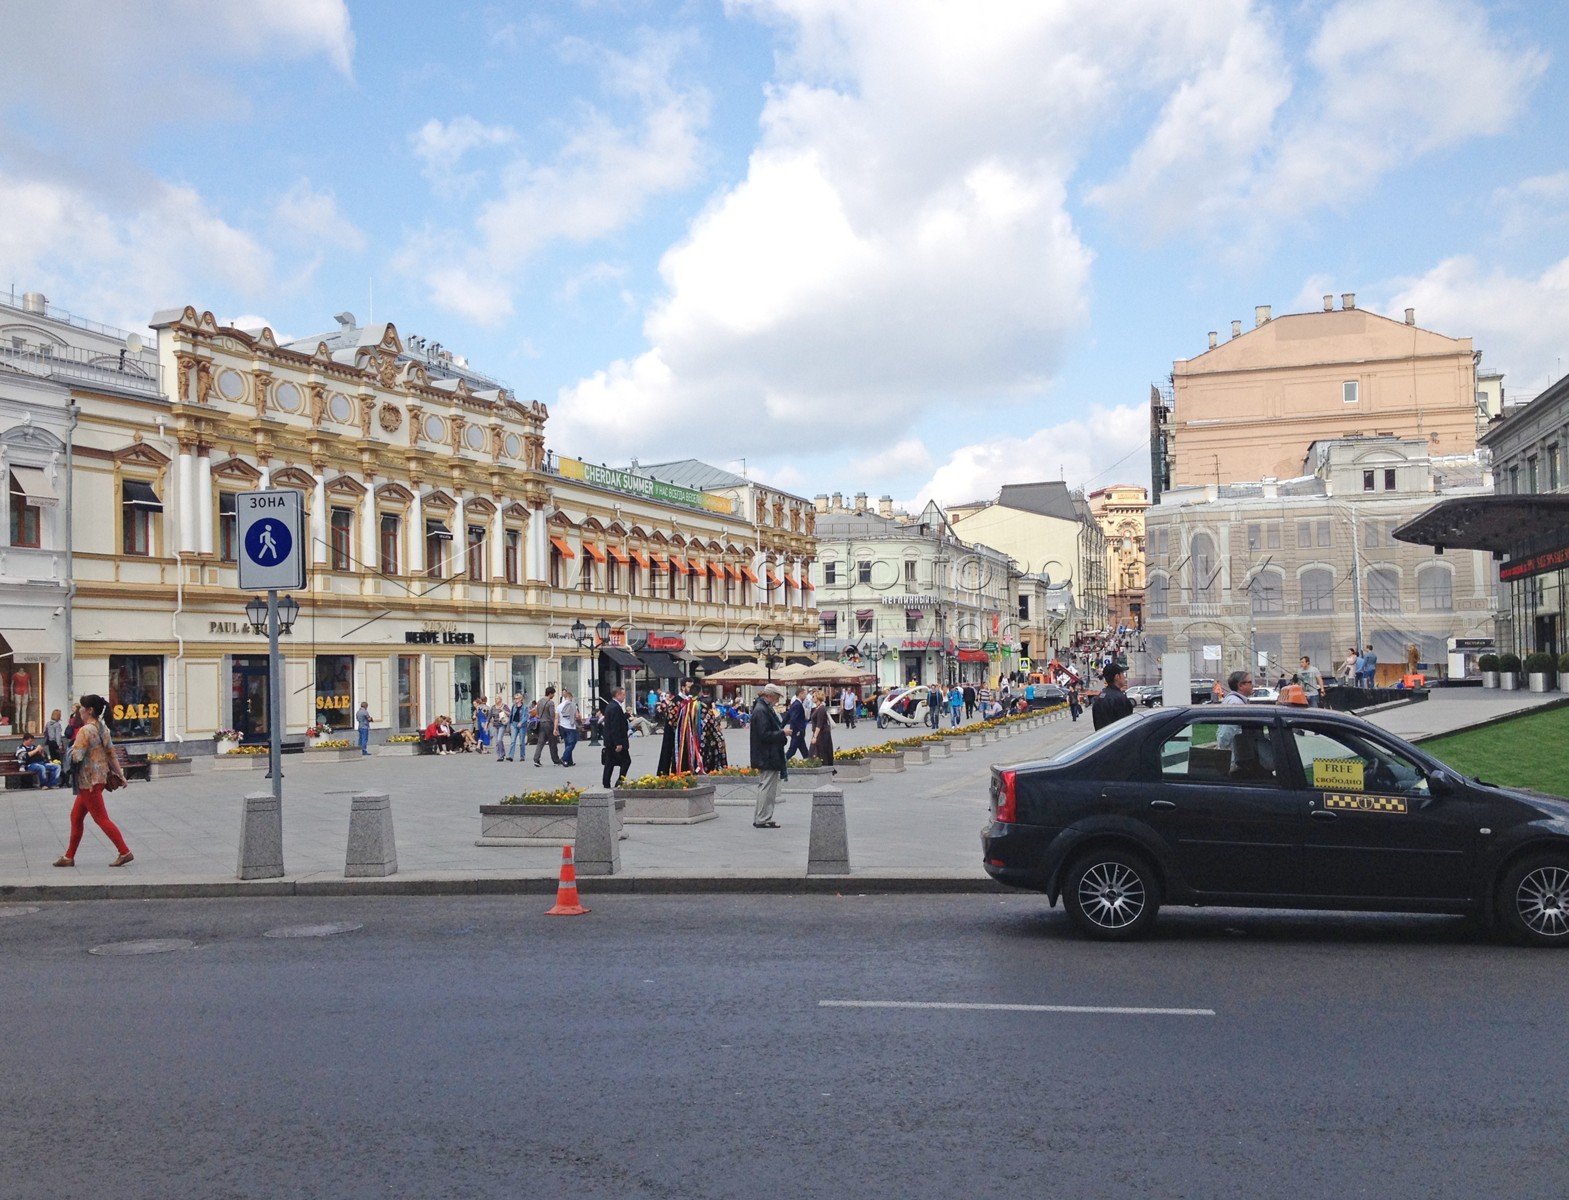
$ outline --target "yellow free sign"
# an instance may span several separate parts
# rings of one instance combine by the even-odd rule
[[[1316,789],[1346,791],[1364,791],[1364,763],[1354,759],[1316,759],[1313,763],[1313,785]]]

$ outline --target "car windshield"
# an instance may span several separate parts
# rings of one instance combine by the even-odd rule
[[[1074,762],[1092,753],[1116,738],[1127,732],[1138,722],[1149,718],[1154,711],[1147,709],[1136,709],[1132,715],[1105,727],[1062,751],[1047,761],[1052,765]]]

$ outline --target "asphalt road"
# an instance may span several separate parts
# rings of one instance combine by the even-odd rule
[[[64,903],[0,910],[0,1196],[7,1197],[882,1197],[1562,1196],[1569,1188],[1563,987],[1569,956],[1500,946],[1464,920],[1189,911],[1166,913],[1153,941],[1117,948],[1082,942],[1034,897],[586,897],[592,916],[546,919],[538,898],[392,898]],[[88,950],[138,939],[185,939],[193,949],[122,957]],[[837,1006],[846,1000],[1026,1006],[1012,1010]],[[362,927],[324,937],[263,937],[268,931],[331,922]],[[1042,1011],[1033,1008],[1197,1010],[1193,1012]]]

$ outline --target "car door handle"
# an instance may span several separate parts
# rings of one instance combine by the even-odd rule
[[[1333,821],[1337,819],[1337,814],[1332,811],[1321,809],[1316,809],[1310,814],[1313,819],[1320,820]]]
[[[1153,809],[1164,810],[1174,810],[1177,806],[1174,802],[1167,800],[1155,800],[1150,802],[1149,807]]]

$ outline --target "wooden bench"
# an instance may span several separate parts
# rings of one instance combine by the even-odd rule
[[[116,745],[113,750],[117,762],[127,780],[150,781],[150,767],[145,756],[131,756],[124,747]]]
[[[24,768],[13,758],[0,758],[0,788],[9,789],[35,788],[39,786],[38,776]]]

